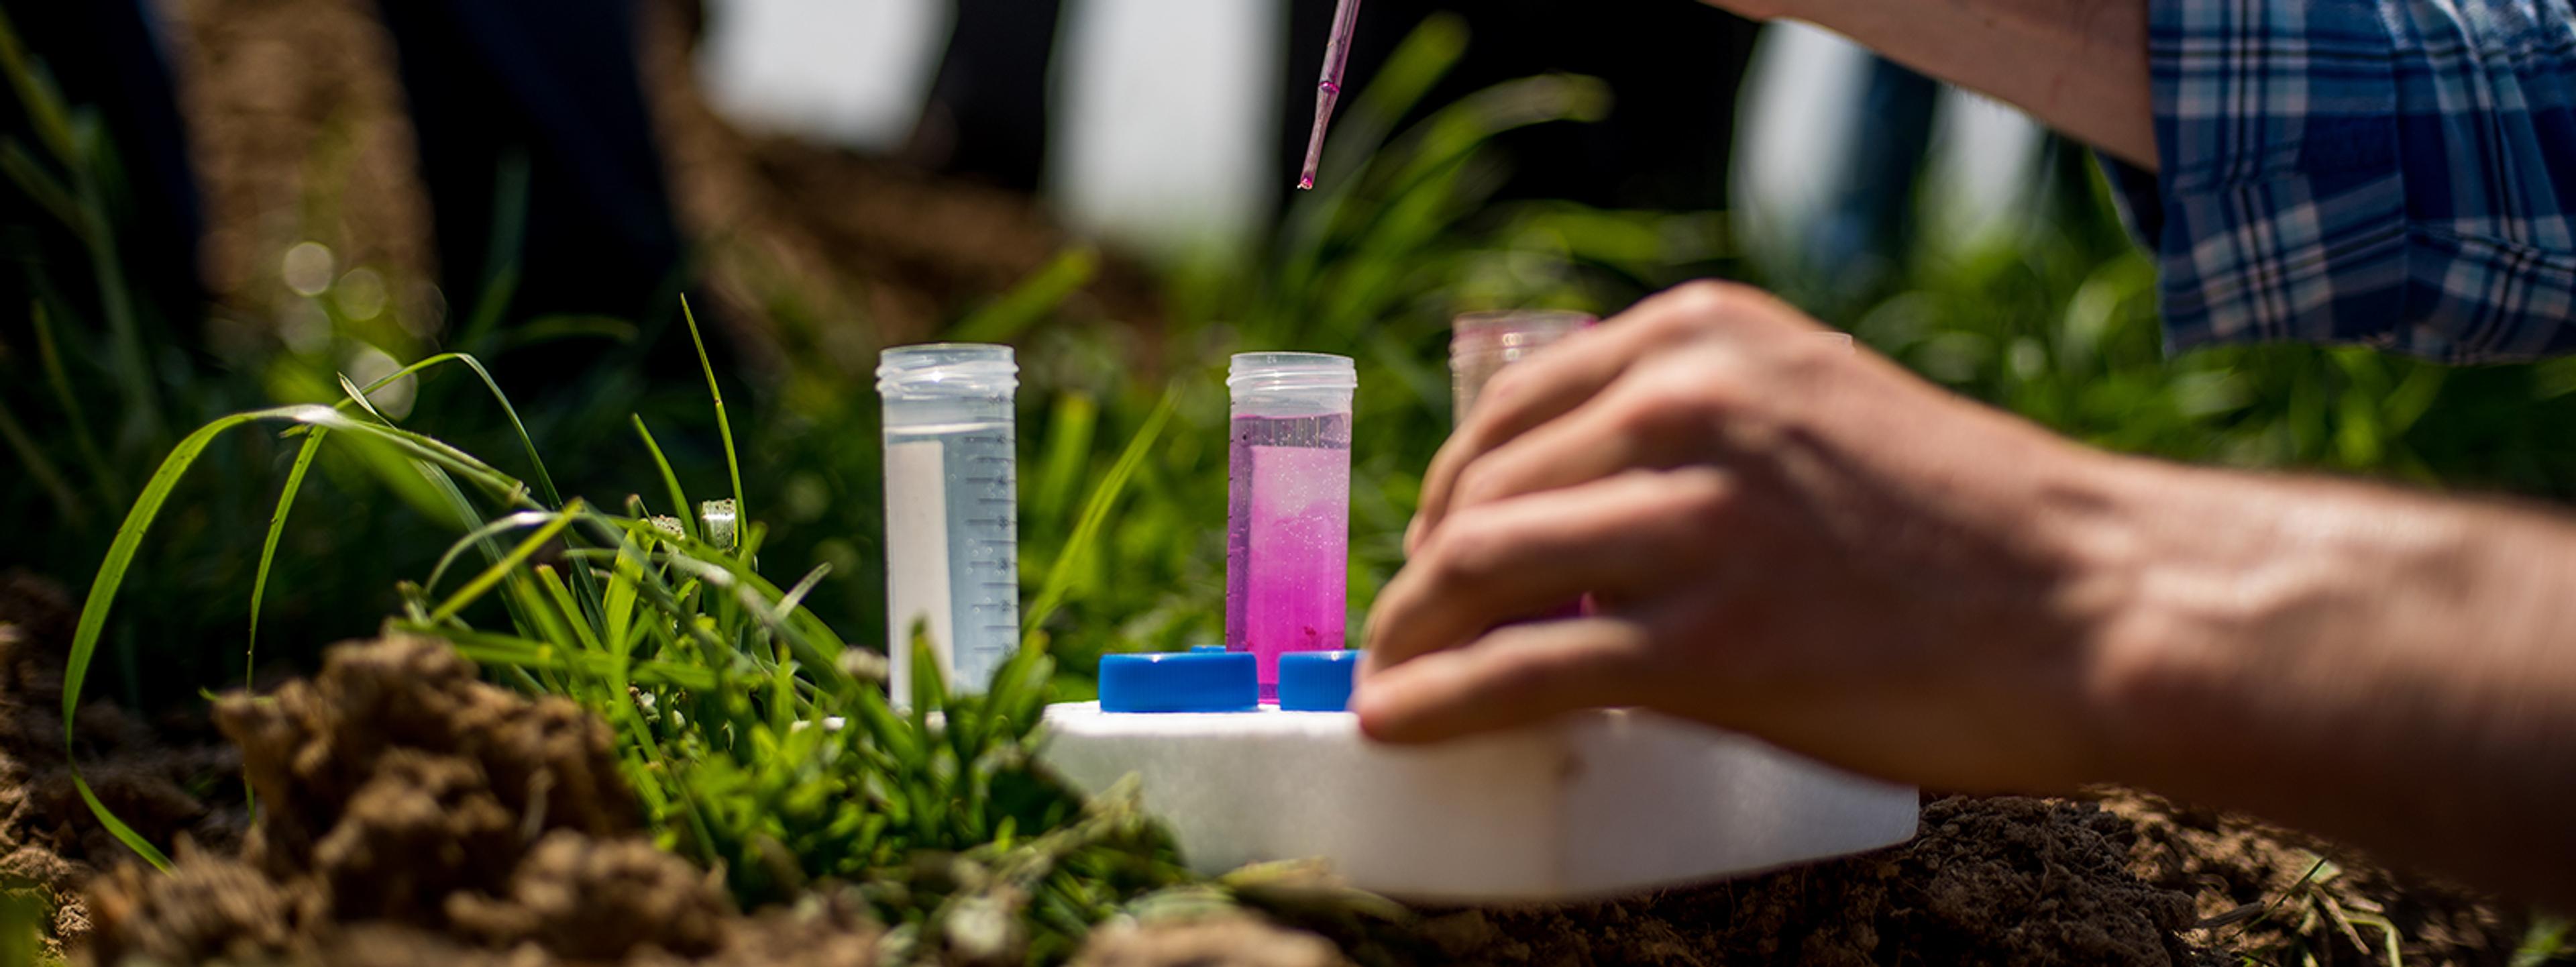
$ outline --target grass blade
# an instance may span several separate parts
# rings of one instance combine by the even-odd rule
[[[101,311],[108,324],[117,376],[123,385],[133,424],[142,428],[150,438],[159,439],[165,429],[157,381],[149,363],[130,289],[125,280],[111,223],[106,191],[90,169],[107,149],[103,132],[93,118],[83,117],[74,122],[75,149],[82,161],[73,166],[75,195],[90,228],[83,234],[97,284]]]
[[[575,638],[586,650],[594,652],[605,651],[600,640],[582,617],[582,611],[555,569],[546,565],[539,565],[532,569],[548,597],[569,622]]]
[[[546,525],[531,533],[507,554],[470,580],[431,613],[432,623],[445,621],[486,593],[576,519],[580,507],[577,502]]]
[[[389,623],[394,630],[443,639],[477,663],[509,667],[534,668],[608,676],[619,668],[613,656],[583,652],[515,636],[476,631],[445,625],[428,625],[404,620]],[[640,683],[704,691],[716,689],[721,683],[717,675],[706,668],[674,662],[645,660],[631,663],[632,680]]]
[[[50,495],[66,518],[76,523],[86,519],[86,509],[67,480],[4,404],[0,404],[0,435],[19,456],[27,471]]]
[[[301,446],[281,492],[262,546],[248,608],[248,626],[245,642],[245,658],[243,686],[246,692],[253,688],[256,671],[256,644],[265,590],[285,523],[311,465],[329,431],[316,428]],[[246,773],[244,779],[245,804],[256,814],[256,794]]]
[[[49,171],[15,138],[0,141],[0,174],[5,174],[28,199],[76,233],[87,231],[85,222],[69,188]]]
[[[684,295],[679,302],[708,384],[731,480],[737,522],[747,522],[750,518],[744,492],[736,449],[726,410],[710,359],[705,349],[700,331]],[[740,534],[743,529],[739,524],[735,533]],[[687,514],[686,504],[680,513]]]
[[[361,405],[360,399],[404,377],[414,375],[446,363],[459,363],[474,371],[503,410],[531,462],[540,493],[545,499],[549,509],[559,508],[562,502],[540,455],[512,403],[478,358],[466,353],[450,352],[433,355],[402,367],[350,393],[350,398],[334,403],[332,409],[344,411]],[[372,413],[374,408],[369,404],[363,408]]]
[[[451,543],[433,567],[428,578],[422,585],[424,591],[435,588],[441,581],[446,571],[467,548],[478,546],[494,547],[493,558],[498,559],[497,547],[488,543],[490,539],[506,531],[519,528],[540,526],[556,517],[556,513],[540,511],[521,511],[496,518],[475,528]]]
[[[1045,265],[1000,298],[968,317],[951,330],[950,339],[963,342],[998,343],[1010,340],[1040,322],[1096,276],[1101,256],[1097,248],[1089,245],[1076,245],[1058,253]]]
[[[293,406],[238,413],[212,421],[180,440],[151,477],[116,534],[84,601],[65,669],[63,688],[63,725],[68,755],[76,728],[76,713],[86,676],[115,597],[148,530],[184,474],[216,436],[234,427],[260,420],[309,418],[315,410],[330,412],[319,406]],[[80,778],[75,757],[72,774],[86,803],[111,833],[157,867],[167,868],[167,858],[118,819],[95,797]]]
[[[106,829],[117,839],[157,869],[166,872],[172,864],[164,853],[110,811],[97,797],[75,767],[71,773],[71,778],[83,800]]]
[[[2570,930],[2576,923],[2566,917],[2550,914],[2540,914],[2535,916],[2523,940],[2512,956],[2509,967],[2541,967],[2555,958],[2576,953],[2576,930]]]
[[[463,353],[446,353],[424,360],[423,364],[453,360],[471,369],[484,384],[495,401],[499,404],[530,461],[539,492],[549,507],[561,508],[564,502],[553,481],[536,446],[511,401],[482,363],[474,356]],[[386,377],[367,387],[369,392],[396,379],[399,375]]]
[[[244,688],[250,688],[250,678],[255,668],[255,649],[264,594],[283,529],[304,479],[328,431],[317,429],[307,437],[300,449],[282,489],[263,543],[248,609],[248,630],[246,643]]]
[[[48,77],[42,74],[31,60],[12,22],[0,12],[0,72],[5,72],[37,136],[66,164],[74,163],[78,158],[63,99]]]
[[[818,564],[781,597],[773,611],[774,621],[783,623],[800,605],[804,597],[832,570],[828,561]]]
[[[663,479],[672,501],[672,513],[680,522],[684,535],[692,539],[698,539],[696,515],[671,466],[639,415],[631,415],[634,428],[651,455]]]
[[[1070,593],[1078,562],[1097,539],[1109,515],[1176,411],[1179,393],[1176,386],[1168,390],[1085,503],[1079,521],[1050,570],[1048,579],[1023,621],[1023,648],[1035,646],[1037,631]]]
[[[485,250],[488,255],[474,309],[459,335],[458,344],[479,349],[490,341],[517,288],[530,198],[531,162],[524,150],[508,150],[496,161],[490,228]]]
[[[127,501],[123,478],[106,458],[89,423],[86,412],[72,390],[53,329],[51,315],[40,301],[31,305],[31,316],[41,362],[55,396],[67,415],[76,445],[109,506],[122,506]]]

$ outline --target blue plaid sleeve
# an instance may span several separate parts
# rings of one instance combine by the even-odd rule
[[[2289,340],[2361,343],[2452,362],[2497,361],[2576,351],[2576,120],[2576,12],[2567,0],[2150,0],[2150,57],[2160,172],[2152,176],[2115,165],[2109,175],[2135,227],[2156,251],[2168,341],[2176,349],[2223,341]]]

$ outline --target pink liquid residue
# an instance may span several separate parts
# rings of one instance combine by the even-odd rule
[[[1226,648],[1255,654],[1261,701],[1276,701],[1278,655],[1286,652],[1343,649],[1347,619],[1348,518],[1350,485],[1350,418],[1346,413],[1303,417],[1236,416],[1231,433]]]
[[[1297,187],[1303,191],[1314,188],[1326,134],[1342,88],[1360,0],[1339,0],[1318,86],[1317,104],[1308,148]]]

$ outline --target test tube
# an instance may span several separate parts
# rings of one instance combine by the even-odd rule
[[[1502,369],[1579,330],[1597,323],[1595,316],[1579,312],[1544,310],[1516,310],[1464,314],[1454,318],[1451,348],[1451,368],[1453,379],[1453,422],[1463,420],[1486,383]]]
[[[1227,650],[1254,654],[1261,702],[1277,701],[1278,657],[1285,652],[1342,649],[1345,642],[1352,408],[1357,379],[1352,358],[1314,353],[1247,353],[1234,355],[1228,382],[1232,400],[1227,583]]]
[[[883,403],[888,633],[891,695],[899,702],[909,700],[913,672],[910,630],[924,622],[943,681],[956,693],[981,693],[1014,648],[1018,634],[1014,401],[1017,369],[1010,346],[976,344],[928,344],[885,349],[877,373]]]
[[[1462,314],[1454,319],[1451,352],[1453,395],[1453,424],[1464,419],[1490,379],[1504,369],[1579,330],[1597,323],[1597,318],[1587,313],[1547,310],[1512,310]],[[1584,602],[1579,599],[1538,615],[1542,619],[1578,617],[1584,613]]]

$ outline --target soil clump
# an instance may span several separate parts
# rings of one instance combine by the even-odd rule
[[[560,696],[529,698],[481,681],[476,667],[440,641],[401,637],[331,648],[320,674],[265,696],[229,696],[216,705],[216,722],[237,744],[261,810],[236,859],[187,850],[168,876],[127,865],[95,886],[90,954],[97,963],[241,961],[350,964],[475,963],[865,963],[876,932],[858,912],[819,903],[748,919],[735,913],[718,880],[644,838],[636,805],[620,774],[606,726]]]
[[[185,721],[149,723],[115,706],[90,702],[79,709],[73,747],[65,744],[62,711],[65,669],[78,609],[59,585],[21,570],[0,573],[0,891],[30,900],[49,912],[48,944],[87,932],[91,917],[80,890],[98,870],[134,855],[93,818],[72,779],[68,750],[76,749],[87,781],[99,799],[143,836],[163,844],[182,838],[227,848],[239,838],[244,816],[239,810],[210,808],[194,790],[201,784],[234,773],[238,760],[229,746],[213,743],[182,745],[165,740],[164,732],[191,733]]]

